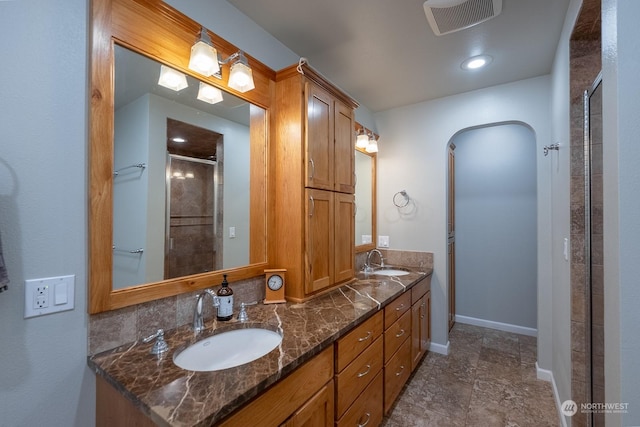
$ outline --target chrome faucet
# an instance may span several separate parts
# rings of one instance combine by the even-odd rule
[[[206,294],[209,294],[212,298],[212,303],[213,307],[219,306],[219,299],[215,292],[210,289],[206,289],[205,291],[197,296],[193,319],[193,330],[197,333],[201,332],[204,328],[203,313],[203,301]]]
[[[371,256],[375,253],[379,256],[380,262],[379,266],[384,268],[384,259],[381,253],[378,249],[374,249],[368,252],[366,261],[365,266],[365,272],[369,272],[373,271],[373,268],[371,262]]]

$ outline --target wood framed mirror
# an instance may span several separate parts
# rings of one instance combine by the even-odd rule
[[[376,202],[376,183],[377,179],[376,170],[377,154],[368,152],[363,149],[355,147],[355,172],[356,176],[355,197],[356,210],[355,215],[355,249],[356,253],[365,252],[375,248],[377,239],[376,218],[377,205]],[[366,133],[372,132],[356,122],[356,133],[363,131]],[[376,139],[380,138],[376,134]]]
[[[231,281],[260,276],[267,266],[267,232],[270,227],[268,181],[269,169],[273,163],[269,158],[270,108],[275,72],[246,54],[254,78],[255,89],[241,94],[227,86],[229,65],[222,66],[222,79],[201,76],[188,69],[190,49],[202,26],[159,0],[93,0],[91,70],[89,256],[89,313],[98,313],[205,288],[220,282],[224,273]],[[202,81],[223,91],[229,111],[210,109],[188,88],[172,96],[154,83],[145,88],[144,78],[158,70],[162,64],[186,75],[193,89]],[[192,243],[194,234],[201,235],[205,229],[218,237],[208,248],[200,247],[196,252],[210,259],[185,269],[184,263],[171,258],[170,253],[182,237]],[[187,128],[209,141],[207,150],[192,149],[185,151],[171,144],[172,132]],[[237,48],[209,31],[212,42],[223,58],[237,52]],[[172,210],[172,195],[195,191],[184,185],[189,177],[199,187],[207,186],[194,197],[177,199]],[[192,236],[171,234],[172,226],[190,228]],[[183,208],[194,204],[210,206],[195,212]],[[201,172],[216,179],[196,180],[196,174]],[[135,186],[145,189],[141,192],[129,192]],[[233,151],[244,151],[244,157],[237,157]],[[231,180],[231,171],[241,177]],[[219,151],[208,152],[213,144]],[[133,62],[140,66],[128,69]],[[182,258],[193,258],[193,252]],[[233,116],[242,110],[240,118]]]

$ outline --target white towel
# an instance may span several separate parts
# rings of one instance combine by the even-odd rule
[[[2,253],[2,244],[0,239],[0,293],[7,290],[8,288],[9,280],[8,275],[4,261]]]

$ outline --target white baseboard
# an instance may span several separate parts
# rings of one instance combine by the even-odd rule
[[[568,427],[567,421],[565,416],[561,413],[561,409],[562,401],[561,403],[556,383],[552,371],[540,368],[536,362],[537,379],[551,382],[553,390],[554,398],[556,406],[557,413],[562,427]]]
[[[450,343],[448,340],[446,345],[439,344],[432,342],[431,343],[429,348],[429,352],[430,351],[444,355],[448,355],[449,353],[449,349]]]
[[[456,322],[493,329],[525,335],[530,336],[537,337],[537,329],[504,323],[481,319],[474,318],[466,316],[456,315],[455,318]]]

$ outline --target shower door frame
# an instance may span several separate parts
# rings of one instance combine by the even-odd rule
[[[587,329],[585,354],[586,358],[588,379],[587,377],[587,402],[593,402],[594,375],[593,352],[592,344],[593,342],[593,327],[592,322],[593,318],[592,283],[593,276],[592,271],[593,264],[592,259],[592,237],[591,192],[593,163],[591,129],[591,108],[590,101],[592,96],[599,87],[602,91],[603,78],[601,70],[594,80],[590,88],[583,92],[583,109],[584,113],[583,130],[584,176],[584,209],[585,229],[584,233],[585,243],[585,278],[587,311],[586,322]],[[594,413],[589,413],[587,417],[587,426],[594,427]]]

